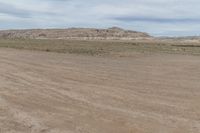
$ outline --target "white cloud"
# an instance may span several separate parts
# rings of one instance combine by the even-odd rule
[[[113,0],[64,0],[9,0],[0,0],[0,29],[23,28],[49,28],[56,27],[60,28],[73,27],[101,27],[118,26],[129,29],[144,31],[148,32],[155,35],[196,35],[200,30],[198,30],[200,26],[200,12],[198,11],[200,7],[200,1],[196,0],[129,0],[125,0],[121,1],[117,0],[113,1]]]

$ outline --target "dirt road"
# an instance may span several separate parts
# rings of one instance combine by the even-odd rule
[[[200,57],[196,56],[157,54],[147,55],[137,54],[133,57],[125,57],[121,58],[113,57],[95,57],[53,53],[32,51],[5,49],[0,49],[0,133],[200,133]]]

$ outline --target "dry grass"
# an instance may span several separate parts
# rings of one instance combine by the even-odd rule
[[[190,44],[186,43],[159,41],[151,41],[153,40],[147,41],[99,41],[67,40],[38,40],[25,39],[27,40],[19,39],[10,40],[6,39],[1,39],[0,42],[0,47],[15,48],[20,49],[35,50],[51,52],[68,53],[74,54],[89,55],[96,56],[117,55],[132,55],[130,54],[134,52],[151,53],[163,53],[180,54],[199,55],[200,53],[200,44],[196,43],[192,43]]]

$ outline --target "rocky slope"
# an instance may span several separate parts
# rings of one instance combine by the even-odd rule
[[[83,28],[79,28],[59,29],[38,29],[18,30],[8,30],[0,31],[0,38],[21,38],[40,39],[72,39],[91,40],[105,40],[112,39],[117,40],[115,39],[127,40],[138,39],[151,38],[151,36],[146,33],[134,31],[126,30],[116,27],[111,27],[113,28],[103,29]]]

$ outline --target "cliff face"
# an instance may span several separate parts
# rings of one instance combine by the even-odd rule
[[[102,40],[116,39],[123,40],[139,39],[146,38],[151,38],[151,36],[146,33],[134,31],[126,30],[116,27],[111,27],[113,28],[103,29],[83,28],[79,28],[59,29],[40,29],[20,30],[8,30],[0,31],[0,38],[21,38],[40,39],[76,39],[93,40],[91,39]]]

